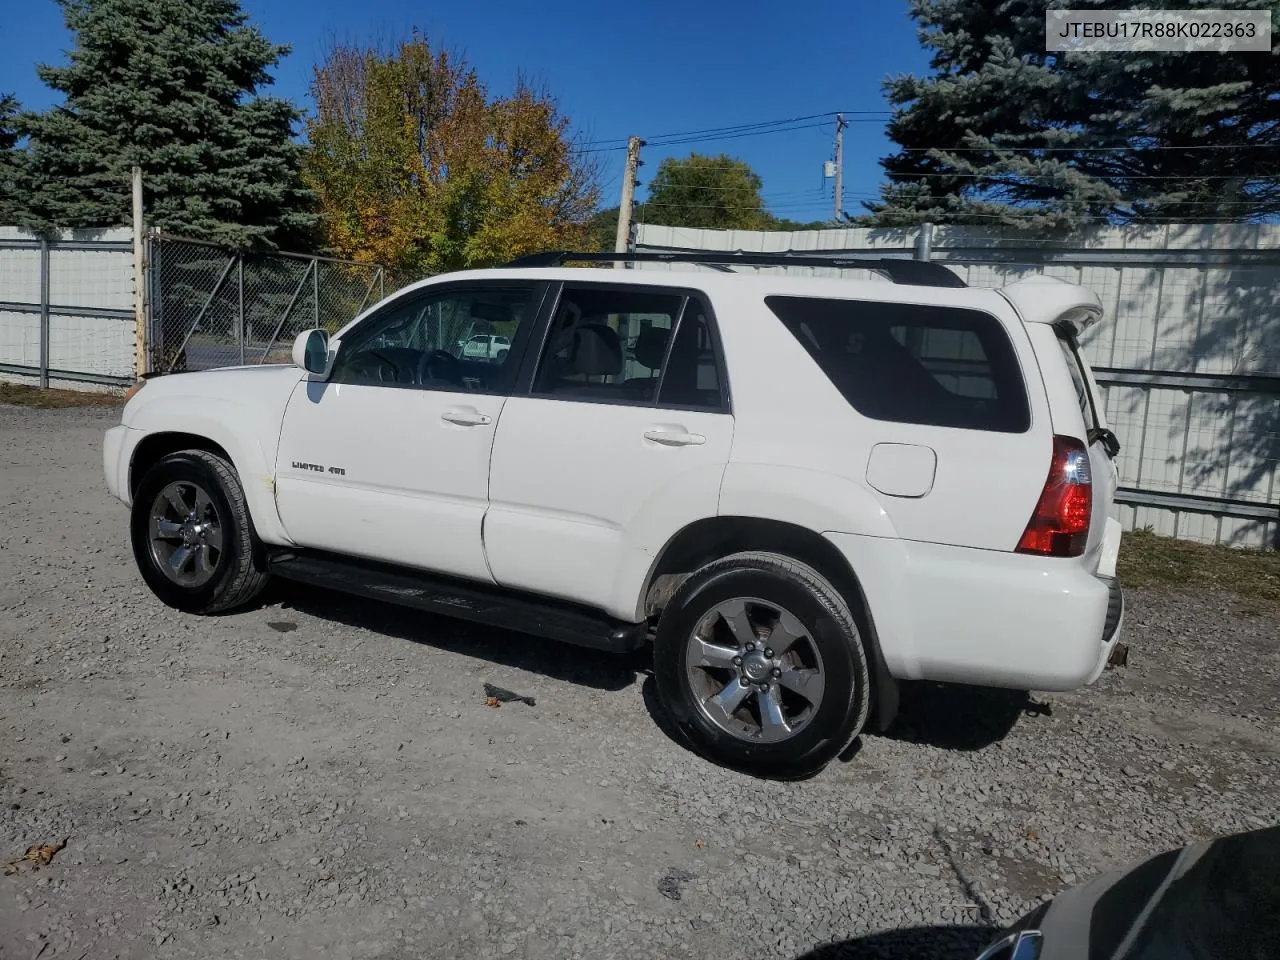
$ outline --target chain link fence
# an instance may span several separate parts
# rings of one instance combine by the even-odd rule
[[[157,234],[149,237],[148,346],[150,371],[165,373],[288,360],[292,339],[303,330],[318,327],[334,332],[365,309],[414,278],[394,277],[380,265],[288,253],[240,254],[200,241]]]

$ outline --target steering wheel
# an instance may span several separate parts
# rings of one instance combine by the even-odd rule
[[[398,365],[391,358],[376,350],[364,350],[354,354],[346,361],[346,365],[353,371],[364,377],[377,382],[400,382],[400,376],[401,372]]]
[[[443,381],[451,384],[462,385],[462,379],[459,361],[457,357],[445,350],[437,349],[425,352],[419,361],[416,372],[416,383],[422,384],[432,381]]]

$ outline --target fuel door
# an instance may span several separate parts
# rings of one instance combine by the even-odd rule
[[[866,478],[867,482],[872,488],[885,495],[904,498],[922,498],[932,490],[936,473],[937,459],[935,451],[929,446],[899,443],[878,443],[872,449],[869,457]]]

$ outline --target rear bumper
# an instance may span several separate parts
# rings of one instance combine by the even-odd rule
[[[1031,557],[1017,554],[829,532],[826,537],[845,555],[862,585],[888,670],[896,677],[1045,691],[1074,689],[1092,682],[1102,673],[1123,624],[1123,595],[1117,580],[1097,577],[1080,560]]]
[[[1099,662],[1086,683],[1092,683],[1101,675],[1119,638],[1123,624],[1125,607],[1123,589],[1118,579],[1113,577],[1102,581],[1108,585],[1108,607],[1102,635],[1102,652]]]

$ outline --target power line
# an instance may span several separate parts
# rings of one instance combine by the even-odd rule
[[[697,143],[725,141],[777,133],[787,133],[826,127],[826,122],[801,124],[787,127],[775,127],[732,134],[696,137],[674,140],[658,141],[646,140],[646,145],[652,147],[666,147]],[[612,147],[590,147],[578,150],[579,153],[591,153],[614,152],[625,150],[625,146],[616,146]]]
[[[1206,145],[1172,146],[1171,145],[1087,147],[1082,146],[1066,147],[1033,146],[951,147],[938,146],[930,147],[898,147],[898,151],[905,153],[938,151],[944,153],[978,152],[983,153],[1014,152],[1115,152],[1135,153],[1157,151],[1268,149],[1277,149],[1278,144],[1247,143],[1249,144],[1227,145],[1222,144]]]
[[[1280,173],[1243,175],[1212,175],[1208,174],[1168,175],[1131,175],[1120,173],[1109,173],[1105,176],[1096,179],[1115,180],[1180,180],[1192,182],[1206,180],[1275,180]],[[995,179],[1003,177],[1020,178],[1021,182],[1055,179],[1052,174],[1027,174],[1010,171],[990,173],[947,173],[931,172],[911,173],[907,172],[886,174],[891,180],[902,177],[920,178]],[[1079,173],[1078,168],[1066,168]]]
[[[772,125],[740,130],[736,132],[699,134],[680,137],[671,134],[667,139],[647,138],[645,143],[651,147],[665,147],[732,140],[778,133],[788,133],[828,127],[828,120],[816,122],[794,123],[787,121],[790,125]],[[594,146],[588,145],[597,141],[590,141],[577,149],[578,153],[594,153],[617,152],[626,149],[625,145],[603,146]],[[880,119],[862,117],[844,121],[847,123],[883,123]]]
[[[829,111],[822,113],[783,119],[748,123],[653,135],[645,138],[648,144],[653,145],[656,141],[673,137],[681,137],[728,133],[834,117],[841,111]],[[627,138],[609,138],[584,142],[582,146],[596,146],[619,143],[625,147]],[[842,111],[851,116],[891,115],[891,111],[885,110]]]

